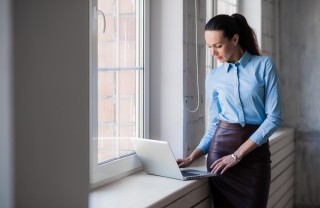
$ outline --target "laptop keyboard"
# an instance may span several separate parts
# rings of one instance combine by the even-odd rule
[[[191,173],[187,171],[181,171],[183,176],[187,177],[190,176],[197,176],[200,174],[192,173]]]

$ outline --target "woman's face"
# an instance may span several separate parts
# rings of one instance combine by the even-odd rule
[[[238,60],[234,60],[233,61],[236,50],[238,43],[239,36],[236,34],[233,38],[229,39],[223,36],[223,31],[214,30],[212,31],[205,31],[205,39],[206,43],[211,51],[211,53],[219,62],[223,63],[228,61],[229,62],[235,62]]]

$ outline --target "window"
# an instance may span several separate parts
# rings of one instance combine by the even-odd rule
[[[144,16],[145,6],[143,0],[92,0],[91,38],[92,42],[91,49],[92,58],[91,75],[91,149],[90,153],[91,157],[91,183],[95,184],[103,180],[118,176],[139,166],[134,155],[130,140],[130,137],[144,137],[144,103],[145,99],[144,92],[144,27]],[[124,165],[127,161],[131,165]]]
[[[215,14],[226,14],[230,15],[236,13],[237,11],[237,0],[217,0],[217,13]]]

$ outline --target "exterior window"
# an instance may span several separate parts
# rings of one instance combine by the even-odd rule
[[[133,154],[133,149],[130,141],[130,137],[143,137],[144,127],[144,19],[144,0],[92,0],[92,52],[91,50],[92,58],[91,111],[91,162],[94,169],[99,169],[111,162],[112,162]],[[107,178],[111,174],[105,174]]]
[[[217,0],[217,14],[226,14],[230,15],[236,13],[237,11],[237,0]]]
[[[142,16],[139,12],[140,0],[98,0],[98,84],[98,108],[97,127],[96,129],[98,137],[98,162],[100,163],[132,153],[132,148],[129,138],[132,137],[142,136],[143,126],[143,118],[142,120],[143,107],[142,103],[143,99],[143,57]]]

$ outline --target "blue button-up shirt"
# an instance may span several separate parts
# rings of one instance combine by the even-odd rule
[[[282,121],[280,95],[280,89],[277,72],[271,58],[266,56],[256,56],[249,53],[245,52],[242,58],[234,64],[226,62],[209,73],[206,78],[206,97],[209,109],[209,126],[198,147],[207,154],[220,119],[232,123],[239,123],[243,126],[247,124],[261,125],[250,137],[259,146],[266,142],[271,134],[281,125]]]

